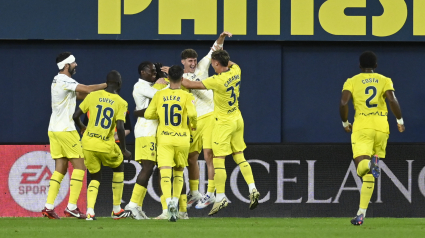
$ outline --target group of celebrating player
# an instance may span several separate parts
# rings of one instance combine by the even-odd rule
[[[50,150],[57,167],[52,175],[46,205],[41,214],[52,219],[60,219],[54,210],[54,202],[70,161],[74,168],[71,178],[70,196],[65,216],[95,220],[94,208],[100,183],[102,164],[113,168],[113,207],[112,218],[117,219],[132,217],[138,219],[149,219],[142,209],[148,183],[156,164],[160,171],[161,201],[164,212],[156,218],[173,221],[188,218],[187,209],[195,204],[198,209],[214,204],[208,215],[212,215],[229,205],[225,195],[225,184],[227,176],[225,168],[225,157],[230,154],[238,165],[249,188],[250,210],[257,206],[260,195],[255,186],[252,170],[243,153],[246,146],[243,139],[244,125],[238,102],[240,92],[241,70],[238,65],[230,61],[230,55],[222,49],[225,37],[232,33],[223,32],[208,53],[198,64],[196,51],[188,48],[181,53],[181,61],[184,67],[176,66],[168,67],[146,61],[140,64],[138,68],[140,79],[134,86],[133,96],[136,104],[135,114],[138,118],[135,128],[136,145],[135,158],[143,167],[138,175],[129,204],[123,210],[120,205],[123,189],[124,172],[123,157],[130,158],[132,154],[126,149],[124,125],[128,104],[117,94],[123,82],[117,70],[108,73],[106,83],[88,86],[80,84],[71,78],[76,69],[75,57],[69,53],[61,53],[56,60],[60,72],[54,79],[52,85],[52,114],[49,127]],[[347,80],[344,84],[340,104],[340,114],[345,132],[351,132],[353,156],[358,174],[363,180],[358,213],[351,221],[354,226],[363,224],[374,187],[374,180],[380,175],[379,158],[384,158],[389,133],[387,101],[396,118],[399,131],[405,130],[400,107],[395,95],[392,80],[375,72],[378,57],[368,50],[359,57],[361,73]],[[204,196],[198,191],[199,177],[198,157],[202,149],[208,170],[208,191]],[[76,206],[86,167],[92,176],[88,186],[86,215],[82,213]],[[353,127],[348,121],[348,103],[352,99],[356,113]],[[183,169],[188,165],[190,190],[187,196],[184,188]],[[91,111],[92,118],[86,127],[80,120],[80,115]],[[208,70],[211,64],[217,74],[209,78]],[[119,146],[113,141],[115,127],[119,140]],[[80,145],[80,137],[76,130],[74,122],[80,129],[83,136]],[[84,100],[75,111],[76,99]]]
[[[172,221],[179,219],[188,219],[187,210],[196,203],[196,208],[200,209],[214,204],[208,215],[213,215],[228,205],[225,193],[225,184],[227,176],[225,168],[225,157],[231,154],[238,165],[249,187],[250,209],[254,209],[258,204],[260,194],[256,189],[251,168],[243,153],[246,146],[243,139],[244,125],[238,102],[240,92],[241,70],[238,65],[232,62],[228,53],[222,49],[225,37],[233,35],[228,32],[223,32],[216,41],[208,54],[198,63],[196,50],[187,49],[182,52],[181,59],[184,68],[176,65],[169,67],[145,61],[138,66],[139,80],[134,86],[133,95],[136,105],[135,114],[138,118],[135,128],[135,159],[142,167],[135,184],[130,202],[122,210],[121,205],[124,177],[123,158],[130,159],[132,154],[126,149],[124,124],[127,112],[127,102],[118,95],[122,82],[121,75],[115,70],[108,73],[106,83],[88,86],[77,83],[71,76],[75,74],[77,65],[74,57],[70,52],[61,53],[56,60],[60,73],[54,78],[51,88],[52,94],[52,114],[49,126],[49,135],[51,155],[55,162],[55,171],[52,175],[46,204],[41,214],[51,219],[60,219],[54,210],[54,202],[59,190],[61,182],[68,168],[68,160],[72,163],[74,169],[72,173],[69,202],[64,212],[66,216],[96,220],[94,209],[101,179],[101,169],[102,165],[112,168],[113,209],[111,217],[115,219],[130,217],[138,219],[149,219],[142,209],[143,201],[146,194],[148,182],[156,164],[160,171],[161,201],[164,212],[156,218]],[[199,177],[198,157],[202,149],[208,169],[208,191],[204,196],[198,191]],[[81,189],[86,167],[91,175],[91,181],[88,186],[86,214],[82,213],[76,205]],[[184,188],[183,170],[188,165],[190,190],[187,196]],[[90,111],[91,117],[86,126],[81,122],[80,116]],[[217,74],[209,78],[208,72],[210,64]],[[119,146],[114,140],[115,129],[119,140]],[[76,98],[83,101],[76,110]],[[79,127],[82,137],[81,141],[75,126]]]

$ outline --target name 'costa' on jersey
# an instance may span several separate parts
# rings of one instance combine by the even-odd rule
[[[362,129],[374,129],[389,134],[389,126],[387,118],[388,112],[387,106],[385,100],[385,93],[389,90],[394,91],[393,83],[391,79],[377,73],[361,73],[349,79],[344,83],[343,90],[351,91],[352,95],[355,112],[355,119],[353,125],[353,132]]]

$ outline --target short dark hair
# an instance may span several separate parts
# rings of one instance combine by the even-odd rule
[[[168,72],[169,78],[169,80],[174,83],[180,82],[184,73],[184,71],[182,67],[177,65],[174,65],[169,68],[169,74]]]
[[[375,68],[377,63],[377,57],[375,53],[371,51],[366,51],[362,53],[359,58],[361,68]]]
[[[71,55],[71,52],[62,52],[64,53],[60,53],[56,58],[56,63],[57,65],[60,61],[61,62],[67,58]]]
[[[211,59],[216,60],[221,64],[219,65],[226,66],[224,67],[228,66],[229,60],[230,62],[230,57],[227,51],[223,50],[216,50],[218,51],[214,51],[211,56]]]
[[[181,55],[181,59],[184,59],[182,60],[189,58],[197,58],[198,56],[197,52],[195,50],[191,49],[184,49],[186,50],[182,51]]]
[[[152,66],[152,62],[148,61],[143,61],[145,62],[140,63],[138,67],[138,73],[141,77],[141,71],[145,70],[147,67],[148,69],[151,64]]]
[[[121,77],[120,73],[118,71],[114,70],[110,71],[107,75],[107,79],[106,81],[108,85],[110,84],[114,84],[118,86],[120,85]]]

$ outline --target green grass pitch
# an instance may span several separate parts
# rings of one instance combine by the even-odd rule
[[[135,220],[131,219],[115,220],[108,218],[100,218],[95,221],[78,220],[74,218],[66,218],[59,220],[50,220],[46,218],[0,218],[0,237],[31,237],[36,238],[53,237],[70,237],[74,238],[87,237],[151,237],[155,238],[164,237],[170,238],[189,237],[200,237],[204,238],[211,237],[217,238],[232,237],[255,238],[278,237],[327,237],[386,237],[425,237],[425,219],[419,218],[366,218],[364,226],[354,226],[350,224],[350,218],[192,218],[188,220],[179,220],[174,223],[163,220]]]

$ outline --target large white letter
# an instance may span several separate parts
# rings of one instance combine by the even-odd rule
[[[411,203],[412,182],[411,178],[412,172],[412,164],[414,160],[406,160],[408,163],[408,179],[407,177],[408,185],[408,189],[406,189],[403,185],[392,172],[382,160],[378,163],[381,169],[381,177],[384,171],[387,175],[405,197]]]
[[[277,165],[278,163],[277,172],[277,199],[275,203],[301,203],[302,199],[302,197],[296,200],[285,200],[284,197],[284,182],[292,182],[297,183],[297,177],[293,178],[284,178],[284,164],[300,164],[300,160],[276,160]]]
[[[357,176],[357,170],[355,166],[354,161],[351,161],[349,168],[344,178],[342,185],[341,185],[337,195],[336,196],[335,201],[334,199],[333,203],[339,203],[339,199],[342,193],[342,191],[347,190],[351,191],[354,190],[354,191],[356,190],[360,192],[361,190],[362,182],[360,178],[360,177]],[[355,181],[357,186],[355,187],[345,187],[346,182],[348,177],[350,174],[352,175]]]
[[[314,194],[315,174],[314,165],[316,161],[314,160],[307,160],[308,166],[308,199],[306,203],[331,203],[332,199],[332,197],[328,199],[324,200],[317,200],[314,198]]]

